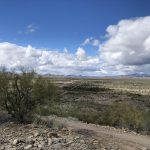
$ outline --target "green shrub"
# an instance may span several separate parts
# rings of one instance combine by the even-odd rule
[[[150,111],[146,112],[144,114],[144,119],[142,123],[143,131],[147,133],[148,134],[150,134]]]
[[[14,72],[9,73],[7,72],[3,69],[0,73],[0,104],[3,108],[3,109],[7,110],[9,114],[16,118],[19,122],[23,122],[27,120],[31,117],[32,117],[34,111],[38,106],[47,104],[53,101],[57,98],[57,91],[55,86],[50,81],[45,79],[41,77],[37,77],[37,76],[34,71],[29,71],[21,70],[21,73],[18,74]]]
[[[122,127],[127,128],[129,129],[138,131],[142,129],[143,115],[142,111],[139,110],[135,107],[125,102],[121,102],[119,103],[115,103],[107,108],[104,113],[100,121],[101,124],[103,124],[117,127],[122,128]]]
[[[98,119],[99,113],[97,112],[92,111],[88,110],[84,110],[72,109],[74,110],[70,110],[69,115],[70,116],[77,118],[81,121],[83,121],[89,123],[98,123]]]

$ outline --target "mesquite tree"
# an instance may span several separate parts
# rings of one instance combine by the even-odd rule
[[[49,80],[42,77],[38,77],[35,73],[34,71],[27,71],[21,70],[21,73],[9,72],[5,72],[7,71],[3,68],[0,72],[0,103],[2,108],[8,111],[9,114],[16,118],[19,122],[23,122],[29,119],[32,115],[34,111],[39,105],[43,105],[52,101],[54,101],[57,96],[57,90],[56,86],[49,81]]]

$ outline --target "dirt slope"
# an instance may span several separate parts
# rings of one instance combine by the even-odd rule
[[[99,126],[91,124],[87,124],[79,121],[56,117],[48,117],[49,120],[53,118],[54,119],[65,125],[69,128],[74,132],[79,132],[88,136],[92,136],[95,137],[103,143],[107,143],[114,144],[119,146],[119,149],[130,150],[146,150],[150,149],[150,137],[137,134],[133,132],[126,132],[125,130],[117,129],[111,127]]]

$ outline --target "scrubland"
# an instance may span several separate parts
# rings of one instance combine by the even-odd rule
[[[0,81],[0,103],[1,101],[0,109],[0,146],[4,149],[23,149],[27,148],[32,149],[41,149],[42,147],[45,149],[77,149],[104,149],[125,149],[145,149],[150,148],[149,142],[150,126],[150,78],[84,78],[50,77],[39,76],[33,72],[24,72],[20,74],[12,73],[5,73],[1,72]],[[48,134],[54,134],[58,137],[49,137]]]
[[[149,112],[150,104],[150,79],[142,78],[126,78],[112,79],[104,78],[90,79],[68,78],[51,78],[55,84],[59,86],[61,94],[60,93],[60,98],[59,102],[49,108],[50,109],[41,108],[41,114],[47,115],[54,114],[59,116],[66,117],[70,116],[78,119],[85,122],[103,125],[108,125],[120,128],[125,128],[146,134],[149,134],[150,128],[149,124],[150,122]]]

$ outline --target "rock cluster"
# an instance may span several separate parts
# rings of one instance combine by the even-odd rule
[[[0,150],[78,150],[76,149],[85,150],[98,150],[103,149],[101,150],[110,149],[118,149],[118,147],[113,147],[111,146],[107,147],[103,145],[102,144],[99,140],[92,137],[92,136],[87,138],[86,136],[70,130],[66,128],[59,129],[55,129],[42,126],[38,125],[29,124],[23,125],[25,124],[18,124],[11,122],[7,123],[5,123],[0,126]]]

